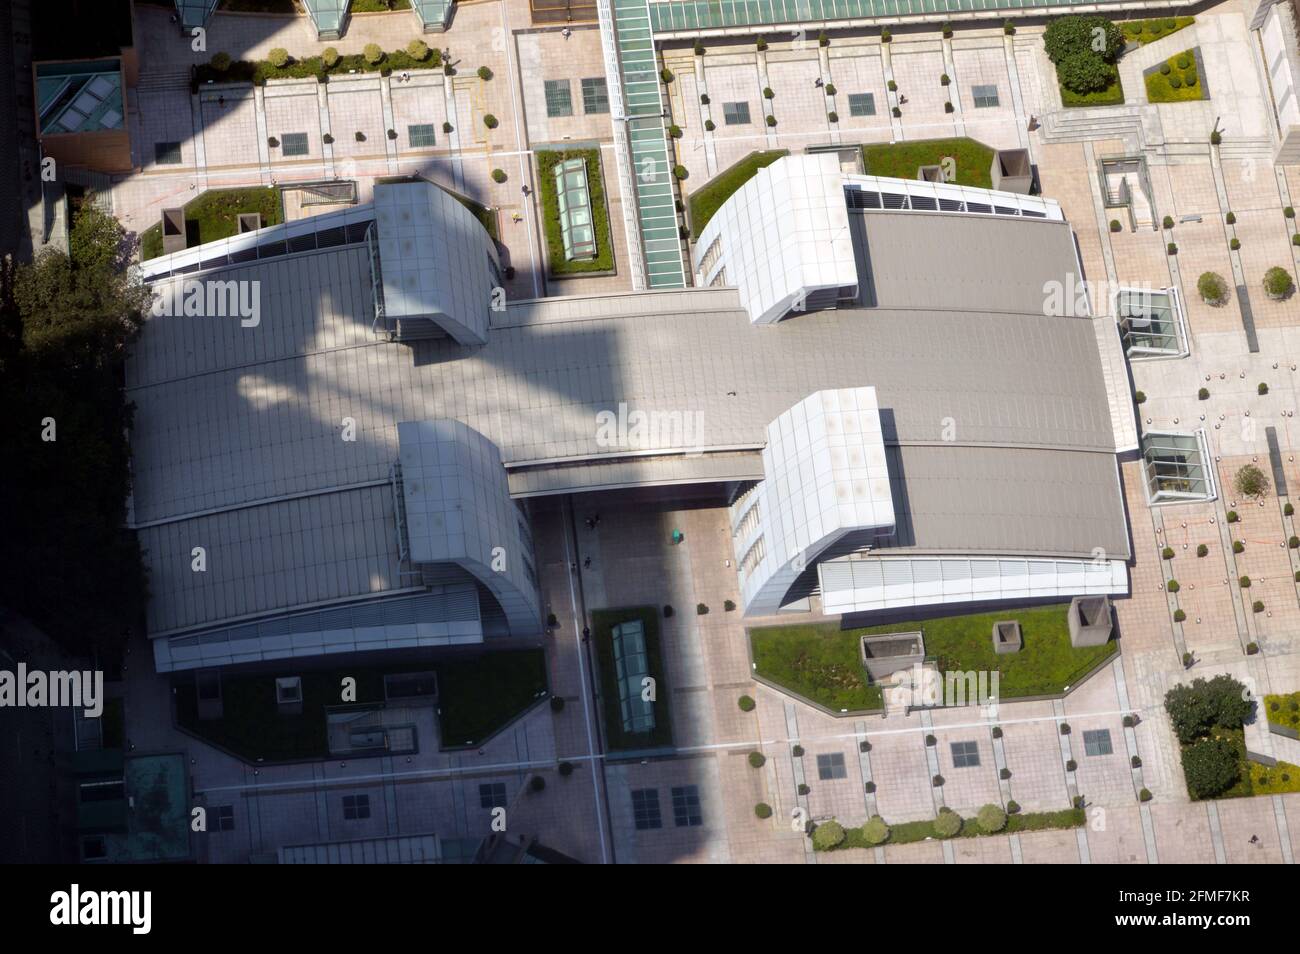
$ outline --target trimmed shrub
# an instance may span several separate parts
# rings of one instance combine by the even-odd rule
[[[1254,613],[1260,613],[1264,611],[1265,605],[1262,601],[1256,600],[1252,605],[1252,609]]]
[[[1259,648],[1257,643],[1251,640],[1246,647],[1246,655],[1255,655],[1259,653]]]
[[[484,81],[490,81],[494,75],[491,69],[486,66],[480,66],[476,72],[479,78]]]
[[[1004,767],[999,771],[999,775],[1002,780],[1008,780],[1012,777],[1012,773],[1010,769]]]
[[[709,105],[711,101],[707,93],[700,95],[700,101],[701,105]]]
[[[747,695],[741,695],[738,700],[738,705],[742,712],[750,712],[754,710],[756,706],[755,700],[751,697]]]
[[[379,63],[385,58],[385,54],[381,47],[375,43],[370,43],[365,45],[362,55],[366,62],[375,65]]]
[[[702,56],[705,52],[705,47],[699,39],[695,39],[693,50],[695,56]]]
[[[671,138],[678,139],[682,138],[683,133],[679,126],[675,124],[670,124],[668,128],[668,133]]]
[[[941,838],[949,838],[958,834],[962,827],[962,819],[957,813],[946,809],[941,811],[933,823],[935,834]]]
[[[498,119],[492,114],[489,113],[484,115],[483,120],[485,126],[489,129],[494,129],[498,127],[499,123]]]
[[[698,616],[707,615],[709,611],[709,607],[705,604],[701,602],[697,604],[696,610]]]
[[[1115,219],[1111,219],[1109,225],[1110,231],[1113,233],[1117,233],[1122,230],[1122,226],[1119,220]]]
[[[941,74],[940,81],[941,86],[949,86],[951,81],[949,76],[945,73],[946,74]]]
[[[1167,76],[1171,74],[1172,70],[1171,66],[1168,62],[1164,62],[1160,64],[1159,71],[1161,74]]]
[[[273,67],[282,68],[288,65],[290,61],[290,56],[287,50],[283,48],[272,48],[267,55],[267,60]]]
[[[407,54],[414,60],[419,61],[423,61],[429,55],[429,46],[422,40],[418,38],[412,40],[407,44],[406,49]]]
[[[775,95],[774,91],[769,87],[765,87],[763,90],[763,95],[766,99],[770,100],[774,99]]]
[[[558,626],[558,619],[554,613],[549,613],[547,617],[546,624],[548,628],[554,628]]]
[[[833,83],[826,83],[824,89],[825,95],[830,96],[836,96],[837,90]]]
[[[704,126],[705,130],[710,132],[715,130],[716,126],[714,122],[710,119],[705,121]]]
[[[926,746],[931,747],[935,746],[937,743],[937,738],[932,734],[927,734],[924,741]]]
[[[366,137],[364,133],[358,130],[354,132],[354,138],[356,142],[362,142],[366,141]]]
[[[1284,505],[1283,510],[1284,515],[1288,517],[1292,516],[1294,513],[1294,506],[1289,502]]]
[[[442,130],[444,134],[449,134],[453,132],[454,128],[452,124],[448,121],[444,121],[442,125]]]
[[[663,608],[663,616],[666,618],[671,618],[674,613],[673,607],[666,604]]]
[[[1300,548],[1300,537],[1293,535],[1288,539],[1288,547],[1291,549],[1295,549]]]
[[[681,165],[675,165],[673,171],[674,176],[679,180],[684,180],[688,178],[689,173],[685,166]],[[775,125],[775,121],[773,119],[770,125]]]
[[[1140,405],[1146,402],[1146,396],[1144,392],[1139,390],[1135,392],[1135,402]]]
[[[793,758],[801,758],[804,756],[805,752],[804,748],[798,744],[792,745],[791,753]]]
[[[1182,656],[1182,662],[1185,669],[1190,668],[1194,661],[1193,653],[1185,651]]]
[[[1068,736],[1071,732],[1071,728],[1068,723],[1062,722],[1059,727],[1059,731],[1060,735],[1064,736]]]
[[[1175,556],[1175,552],[1172,547],[1166,546],[1162,551],[1162,558],[1166,560],[1172,560]]]
[[[890,30],[887,28],[883,28],[881,34],[881,43],[890,43],[892,39],[892,35]]]
[[[1127,714],[1122,719],[1122,726],[1125,728],[1134,728],[1137,722],[1131,714]]]
[[[1244,575],[1239,578],[1239,587],[1242,589],[1248,589],[1251,585],[1251,580],[1249,576]]]
[[[1183,84],[1181,77],[1175,74],[1176,75],[1170,75],[1167,79],[1168,85],[1173,89],[1180,89]]]
[[[1190,58],[1185,54],[1179,54],[1176,58],[1176,64],[1179,69],[1187,69],[1191,64]]]
[[[1295,211],[1293,207],[1288,206],[1283,209],[1283,214],[1285,218],[1289,219],[1293,219],[1295,216]]]
[[[220,73],[225,73],[229,68],[232,61],[230,55],[224,52],[218,52],[210,59],[210,66],[216,71]]]
[[[775,116],[769,114],[766,118],[766,125],[770,127],[774,127],[778,124]]]
[[[329,133],[324,133],[322,136],[322,140],[324,144],[329,145],[334,143],[334,137]]]
[[[753,751],[748,754],[748,764],[755,769],[763,767],[766,761],[766,757],[761,752]]]
[[[1006,808],[1008,815],[1018,814],[1021,810],[1019,804],[1014,800],[1008,800]]]
[[[757,50],[761,51],[765,51],[768,47],[767,41],[764,37],[760,36],[756,39],[756,46]]]
[[[1263,284],[1265,290],[1269,297],[1276,300],[1280,300],[1289,296],[1294,290],[1295,286],[1290,272],[1283,268],[1275,266],[1268,269],[1264,275]]]
[[[944,105],[944,109],[945,113],[953,113],[955,109],[954,104],[950,101],[946,101]]]
[[[1222,134],[1216,129],[1211,132],[1209,139],[1211,145],[1217,146],[1221,144],[1222,140]]]
[[[977,813],[976,820],[980,828],[985,832],[991,834],[1001,831],[1007,824],[1007,813],[997,804],[985,804]]]
[[[1175,224],[1174,220],[1171,216],[1167,215],[1162,218],[1162,226],[1165,230],[1169,230],[1173,228]]]
[[[1232,524],[1238,522],[1240,518],[1238,514],[1235,510],[1229,510],[1226,514],[1227,523]]]
[[[842,844],[846,836],[844,828],[837,821],[831,820],[819,824],[814,831],[812,838],[814,849],[822,851],[830,850]]]
[[[1198,400],[1204,401],[1208,399],[1210,395],[1209,388],[1201,387],[1198,391]]]
[[[824,47],[828,47],[830,44],[830,40],[825,31],[820,31],[818,37],[819,46]]]
[[[666,67],[661,70],[660,76],[663,83],[668,84],[672,82],[674,78],[674,74]]]
[[[1198,558],[1202,558],[1208,555],[1208,546],[1205,544],[1199,544],[1196,549],[1196,554]]]
[[[891,79],[887,83],[887,87],[890,92],[896,92],[898,88],[896,81]]]
[[[1234,237],[1229,240],[1229,246],[1230,250],[1235,251],[1239,250],[1241,248],[1241,244],[1239,238]]]
[[[902,114],[901,108],[895,105],[892,109],[892,115],[896,118],[900,118]]]
[[[563,697],[554,694],[550,699],[550,707],[553,712],[558,714],[564,710],[565,706],[565,701]]]
[[[491,175],[493,180],[498,183],[504,183],[507,179],[507,175],[504,170],[497,168],[492,171]]]
[[[1173,256],[1177,254],[1177,245],[1171,241],[1167,246],[1167,253],[1169,256]]]
[[[1077,770],[1077,762],[1073,759],[1069,759],[1066,763],[1065,767],[1066,771],[1072,773]]]
[[[798,795],[805,796],[809,794],[810,790],[809,786],[805,783],[800,783],[797,787],[797,791]]]
[[[1232,544],[1232,549],[1234,554],[1241,554],[1245,548],[1244,542],[1240,540],[1234,540]]]
[[[734,601],[728,599],[724,601],[724,611],[729,612],[734,611],[736,607]]]
[[[945,21],[942,25],[942,36],[945,38],[951,38],[953,33],[952,27],[950,22]]]
[[[1203,301],[1214,306],[1220,306],[1226,302],[1228,295],[1228,285],[1225,279],[1217,273],[1208,271],[1201,274],[1197,282],[1197,290]]]
[[[770,805],[760,802],[755,805],[754,812],[759,819],[767,819],[771,817],[773,811]]]
[[[937,774],[932,777],[932,786],[937,788],[942,786],[946,783],[944,778],[941,774]]]
[[[1005,35],[1015,35],[1016,28],[1012,20],[1009,19],[1004,22],[1003,27]]]
[[[1185,621],[1186,617],[1185,611],[1180,608],[1175,610],[1173,617],[1175,622],[1181,622]]]
[[[1139,792],[1139,801],[1146,803],[1152,799],[1152,794],[1147,788],[1143,787]]]
[[[1140,757],[1141,756],[1133,755],[1130,760],[1131,767],[1135,769],[1142,767],[1142,761]]]
[[[1171,593],[1178,593],[1180,586],[1176,579],[1170,579],[1166,585],[1166,590]]]
[[[890,828],[878,814],[870,818],[862,827],[863,838],[870,846],[877,846],[884,843],[889,838]]]
[[[1003,735],[1003,731],[1000,726],[993,726],[991,730],[991,735],[993,739],[1000,739]]]
[[[836,111],[830,111],[827,115],[827,119],[829,123],[833,124],[838,123],[838,115]]]

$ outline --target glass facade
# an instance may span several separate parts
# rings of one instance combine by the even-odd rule
[[[642,698],[642,681],[650,673],[643,627],[640,621],[632,621],[613,627],[612,642],[623,729],[630,732],[648,732],[655,728],[656,722],[653,703]],[[655,792],[655,809],[657,814],[657,792]]]
[[[872,116],[876,113],[873,93],[869,93],[848,94],[848,101],[851,116]]]
[[[581,79],[584,109],[585,114],[609,114],[609,103],[606,79],[602,77]]]
[[[1141,443],[1149,503],[1156,503],[1211,499],[1215,496],[1215,484],[1207,462],[1208,455],[1198,434],[1147,433],[1143,435]]]
[[[573,111],[570,84],[569,79],[545,80],[544,87],[547,115],[552,118],[573,116]]]
[[[337,39],[341,36],[348,12],[350,0],[302,0],[315,26],[319,39]]]

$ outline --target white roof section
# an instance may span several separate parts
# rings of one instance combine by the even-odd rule
[[[498,259],[494,244],[480,223],[460,201],[431,182],[419,181],[375,184],[373,208],[377,228],[384,315],[388,320],[428,319],[461,344],[486,344]]]
[[[763,452],[764,478],[757,501],[763,555],[756,566],[742,567],[742,592],[747,612],[775,611],[793,580],[828,546],[848,532],[865,530],[890,531],[894,525],[894,510],[876,391],[872,386],[817,392],[792,407],[768,426],[768,444]]]
[[[530,533],[518,506],[513,500],[499,450],[489,439],[458,420],[399,422],[398,432],[402,493],[410,561],[418,565],[454,563],[472,574],[496,596],[514,631],[523,634],[537,630],[539,604]]]
[[[820,290],[856,289],[857,279],[852,240],[848,230],[848,217],[837,156],[826,153],[784,157],[759,171],[720,206],[702,232],[695,251],[696,285],[707,286],[717,281],[738,288],[742,306],[756,325],[776,322]]]
[[[832,615],[942,604],[1085,595],[1122,595],[1128,592],[1127,564],[1119,560],[1041,559],[956,555],[940,557],[855,555],[822,561],[817,567],[823,613]]]
[[[1138,447],[1138,426],[1129,375],[1129,363],[1125,356],[1119,328],[1114,319],[1108,316],[1101,316],[1092,320],[1096,333],[1103,377],[1117,453],[1136,451]]]

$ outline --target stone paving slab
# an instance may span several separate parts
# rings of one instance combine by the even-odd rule
[[[1077,838],[1074,831],[1046,831],[1040,832],[1023,833],[1019,836],[1024,864],[1067,864],[1078,863],[1079,853]]]

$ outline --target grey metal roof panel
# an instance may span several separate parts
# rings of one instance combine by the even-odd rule
[[[897,546],[922,552],[981,553],[1094,557],[1099,547],[1107,559],[1127,559],[1131,554],[1115,456],[1109,453],[1021,448],[964,447],[953,445],[906,446],[887,448],[895,506]]]
[[[139,531],[149,568],[151,597],[148,609],[148,627],[151,635],[333,600],[370,596],[405,586],[400,574],[391,488],[386,485],[308,497],[167,523]],[[196,572],[191,568],[193,547],[206,549],[206,571]]]

